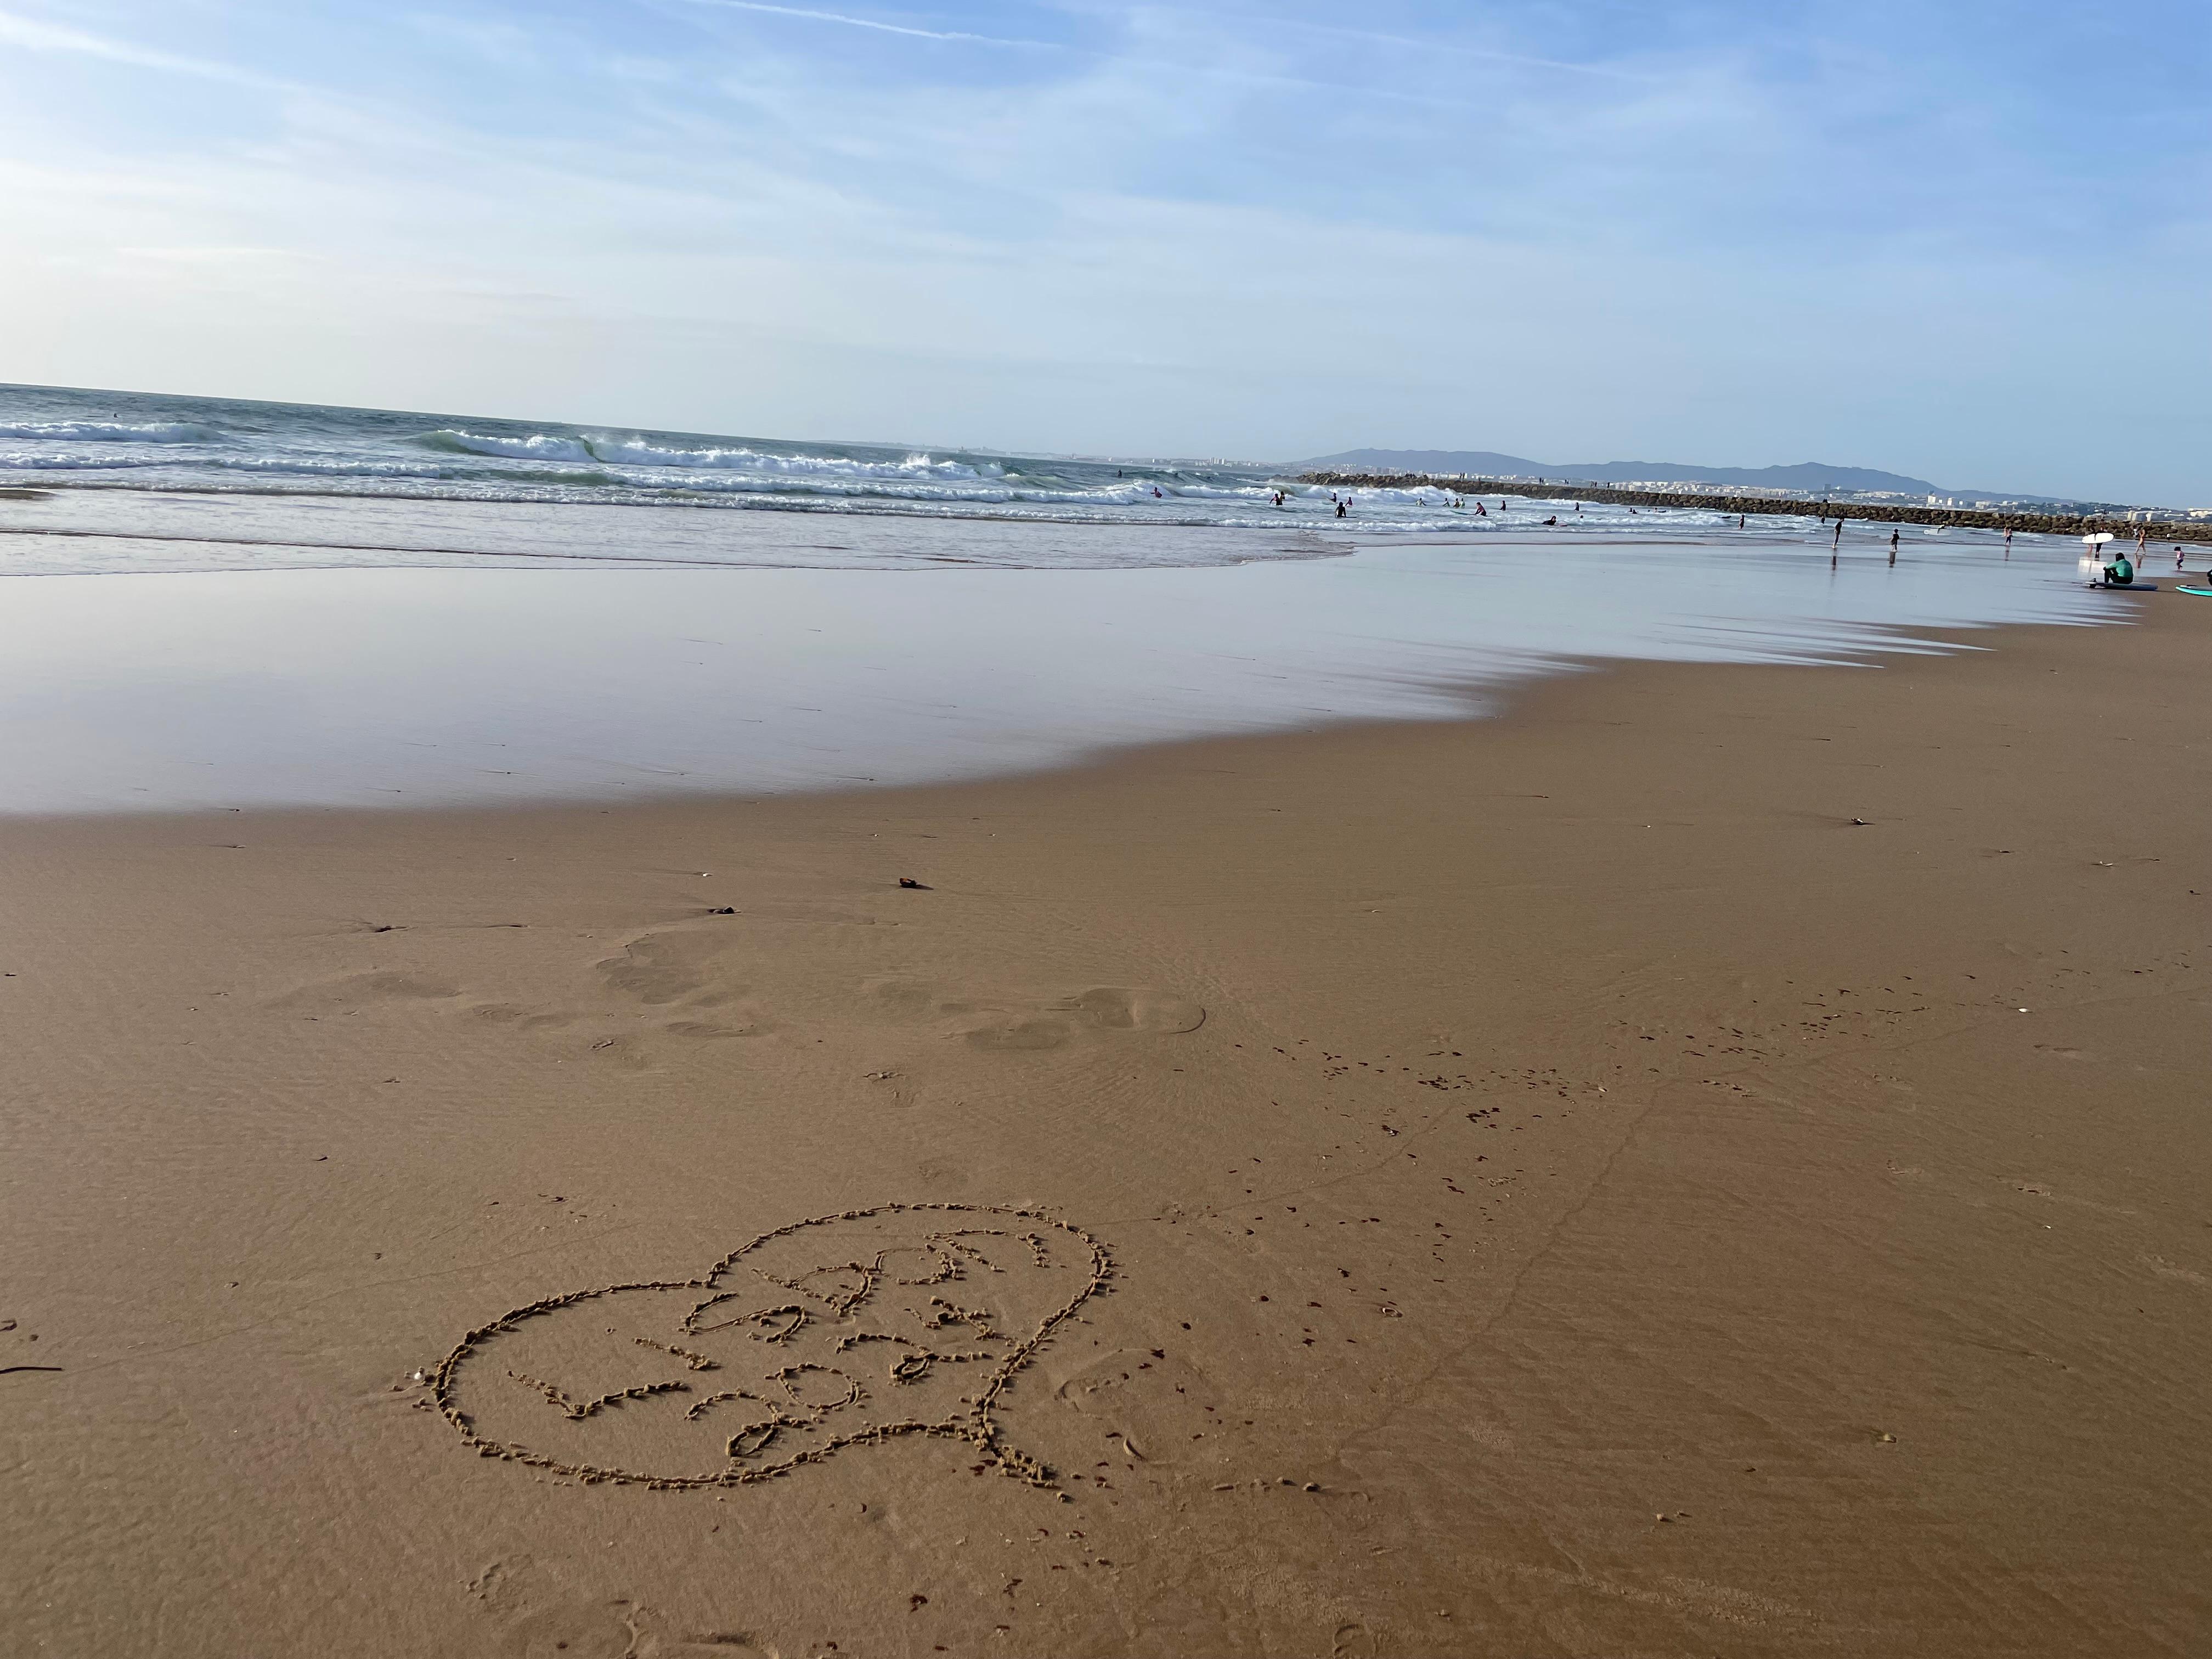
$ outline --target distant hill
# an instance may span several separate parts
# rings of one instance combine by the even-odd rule
[[[1709,467],[1665,462],[1549,463],[1490,452],[1358,449],[1298,464],[1309,469],[1388,472],[1423,472],[1468,477],[1537,477],[1603,483],[1703,483],[1774,488],[1805,491],[1890,491],[1920,495],[1951,493],[1927,481],[1875,470],[1808,463],[1756,468]]]
[[[1435,473],[1468,477],[1564,477],[1563,469],[1518,457],[1489,452],[1453,452],[1426,450],[1370,449],[1352,450],[1297,464],[1304,469],[1362,471]]]

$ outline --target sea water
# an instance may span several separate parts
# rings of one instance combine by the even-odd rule
[[[1257,464],[1025,455],[941,445],[822,442],[124,392],[0,386],[0,485],[51,491],[43,500],[0,500],[0,574],[568,561],[896,568],[950,563],[1100,568],[1221,564],[1340,555],[1364,538],[1439,531],[1501,536],[1556,517],[1586,536],[1645,536],[1658,524],[1692,532],[1732,522],[1713,514],[1487,497],[1483,513],[1442,489],[1333,492]],[[1794,535],[1809,520],[1763,520],[1753,534]]]

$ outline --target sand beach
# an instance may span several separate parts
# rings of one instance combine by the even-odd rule
[[[2206,1659],[2212,1655],[2212,513],[2203,7],[1793,8],[1716,5],[1102,5],[738,0],[550,6],[0,0],[0,1659]],[[2125,77],[2088,115],[2051,90],[2081,64]]]
[[[841,794],[397,811],[270,809],[5,819],[4,1305],[0,1305],[9,1651],[213,1655],[2189,1654],[2207,1639],[2212,1276],[2202,625],[2192,599],[2156,594],[2125,628],[2003,627],[1869,667],[1643,662],[1522,685],[1497,719],[1354,726],[1147,746],[1031,775]]]

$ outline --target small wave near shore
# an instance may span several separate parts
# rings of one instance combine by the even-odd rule
[[[1257,533],[1233,556],[1211,543],[1201,556],[1187,537],[1119,542],[1103,563],[1170,565],[1316,556],[1313,539],[1534,529],[1558,506],[1492,501],[1483,513],[1441,489],[1416,487],[1360,491],[1342,516],[1335,493],[1253,463],[1023,455],[951,447],[817,442],[126,392],[0,386],[0,484],[118,495],[239,497],[236,512],[258,517],[247,498],[313,496],[534,507],[664,507],[1069,526],[1092,526]],[[1569,518],[1577,533],[1650,535],[1655,519],[1594,504]],[[174,515],[146,501],[136,527],[118,525],[100,533],[173,537]],[[1090,562],[1080,541],[1061,538],[1042,563]],[[731,536],[717,562],[754,562]],[[1688,512],[1670,516],[1682,530],[1720,520]],[[120,508],[98,514],[104,524],[133,516]]]

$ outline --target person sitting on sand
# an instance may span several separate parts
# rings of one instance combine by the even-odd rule
[[[2132,585],[2134,579],[2134,568],[2127,554],[2124,550],[2113,564],[2105,568],[2106,585],[2116,586],[2127,586]]]

